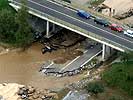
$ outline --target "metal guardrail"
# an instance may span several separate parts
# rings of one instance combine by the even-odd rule
[[[54,17],[47,14],[39,11],[35,9],[28,7],[29,10],[37,14],[47,18],[48,19],[49,19],[56,22],[64,25],[78,31],[83,33],[92,37],[100,40],[104,42],[105,41],[109,44],[111,44],[112,46],[112,44],[118,47],[124,49],[122,50],[131,51],[133,50],[117,43],[105,38],[95,34],[96,33],[92,33],[85,30],[77,26],[76,26],[64,21]],[[23,5],[17,2],[12,0],[11,2],[10,0],[11,3],[17,5],[17,6],[21,6]]]

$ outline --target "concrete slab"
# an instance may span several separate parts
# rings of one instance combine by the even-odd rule
[[[90,48],[86,50],[85,51],[83,55],[77,57],[71,61],[66,62],[68,63],[62,64],[56,64],[52,62],[49,62],[49,61],[40,68],[42,68],[42,72],[47,74],[48,73],[62,73],[71,72],[76,70],[82,67],[92,59],[98,54],[101,53],[101,45],[96,45],[92,48]]]

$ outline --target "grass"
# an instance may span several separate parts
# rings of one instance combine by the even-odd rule
[[[125,93],[116,88],[114,88],[106,86],[106,84],[102,83],[105,85],[104,89],[105,87],[105,91],[103,93],[99,93],[97,96],[93,95],[92,96],[93,100],[132,100],[130,96],[129,96]]]
[[[95,6],[97,6],[105,1],[106,0],[91,0],[90,3],[90,5]]]
[[[112,66],[108,71],[104,72],[102,76],[104,81],[106,82],[108,86],[117,87],[128,93],[128,95],[133,96],[133,61],[128,61],[127,63],[123,63],[121,62],[112,64]]]

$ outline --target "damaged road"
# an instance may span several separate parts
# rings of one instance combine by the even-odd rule
[[[84,55],[78,56],[74,59],[71,61],[64,64],[56,64],[53,62],[49,62],[49,61],[43,64],[41,67],[40,71],[45,74],[47,75],[50,74],[54,75],[53,74],[57,76],[66,76],[64,75],[69,74],[71,77],[71,75],[80,73],[80,70],[82,70],[83,66],[96,56],[101,53],[101,45],[95,45],[94,47],[87,50],[82,54]]]

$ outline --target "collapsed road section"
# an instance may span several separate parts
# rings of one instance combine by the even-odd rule
[[[41,67],[40,72],[41,72],[46,75],[52,75],[60,77],[65,76],[70,76],[80,73],[81,70],[85,69],[85,66],[84,65],[88,63],[90,61],[95,57],[99,55],[102,51],[101,50],[101,45],[99,44],[95,44],[97,45],[93,46],[93,48],[91,47],[84,52],[83,55],[78,56],[74,59],[71,61],[67,62],[63,64],[55,64],[54,62],[50,61],[44,63]],[[92,67],[91,65],[90,67]]]

